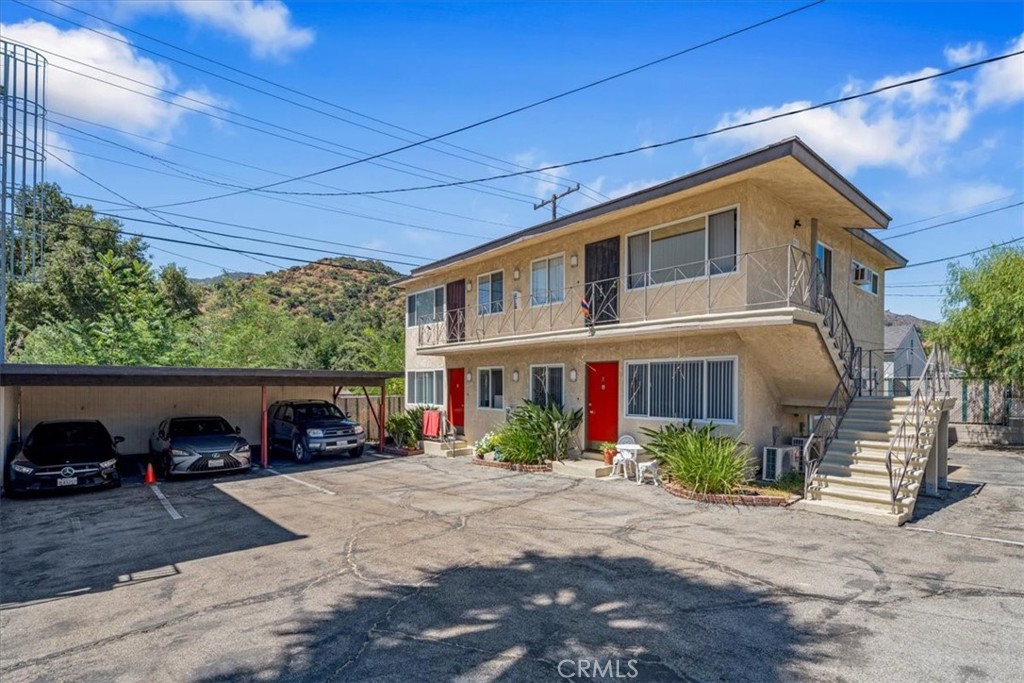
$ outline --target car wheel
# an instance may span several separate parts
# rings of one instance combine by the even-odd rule
[[[363,455],[365,448],[365,444],[361,444],[349,452],[351,457],[356,458],[360,457]]]
[[[300,439],[293,444],[293,454],[297,462],[302,463],[308,463],[311,459],[311,455],[307,449],[304,446]]]

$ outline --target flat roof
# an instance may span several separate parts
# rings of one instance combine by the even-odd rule
[[[389,379],[402,378],[402,372],[237,368],[157,367],[151,366],[102,366],[18,364],[0,363],[0,386],[163,386],[252,386],[351,386],[380,387]]]
[[[433,270],[482,254],[527,238],[543,234],[612,212],[673,194],[724,178],[785,157],[793,157],[871,220],[883,228],[888,227],[891,217],[809,147],[799,137],[792,137],[759,149],[730,159],[669,181],[581,210],[560,218],[517,231],[455,254],[412,269],[410,275],[397,281],[397,285]],[[893,260],[906,264],[906,259],[877,240],[869,241],[862,235],[857,236]]]

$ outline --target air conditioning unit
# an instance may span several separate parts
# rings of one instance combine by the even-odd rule
[[[863,285],[868,283],[869,281],[867,270],[865,267],[855,267],[853,273],[853,280],[855,285]]]
[[[766,481],[775,481],[788,472],[798,468],[799,450],[793,446],[785,447],[774,446],[764,448],[762,462],[762,479]]]

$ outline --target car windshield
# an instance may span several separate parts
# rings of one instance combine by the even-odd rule
[[[218,417],[203,418],[172,419],[168,428],[168,436],[172,438],[214,435],[224,435],[233,434],[234,430],[228,422]]]
[[[29,436],[25,447],[42,449],[65,448],[80,449],[108,446],[111,441],[110,437],[105,428],[98,423],[80,422],[82,423],[58,423],[38,425]]]
[[[347,417],[337,406],[327,403],[313,403],[309,404],[298,404],[294,405],[295,417],[297,421],[305,421],[323,419],[339,418],[343,419]]]

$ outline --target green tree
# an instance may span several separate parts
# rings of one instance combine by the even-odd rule
[[[949,265],[946,301],[943,307],[944,321],[937,332],[936,339],[948,347],[954,361],[972,375],[1024,383],[1024,248],[1001,248],[976,258],[971,266]]]
[[[266,283],[258,283],[244,289],[236,282],[224,278],[218,285],[218,308],[204,318],[204,343],[201,365],[220,367],[282,368],[297,367],[296,319],[286,311],[272,306]]]
[[[95,301],[98,313],[83,318],[57,319],[52,316],[29,332],[13,359],[17,362],[58,363],[97,365],[190,365],[196,361],[195,345],[191,343],[192,326],[187,318],[173,314],[148,263],[132,260],[108,252],[97,257],[99,271]]]

